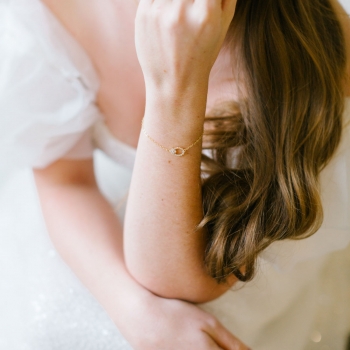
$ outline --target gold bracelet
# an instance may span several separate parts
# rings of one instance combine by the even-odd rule
[[[189,146],[187,148],[179,147],[180,146],[173,147],[169,149],[165,147],[160,144],[149,135],[144,128],[144,117],[142,120],[142,129],[141,129],[147,138],[149,139],[155,144],[159,147],[165,150],[171,154],[177,156],[177,157],[181,157],[184,156],[187,151],[194,146],[202,139],[203,135],[203,132],[198,139]]]

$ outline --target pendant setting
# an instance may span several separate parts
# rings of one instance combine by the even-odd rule
[[[180,147],[174,147],[170,149],[169,152],[174,155],[178,157],[180,157],[184,156],[184,155],[186,151],[184,148]]]

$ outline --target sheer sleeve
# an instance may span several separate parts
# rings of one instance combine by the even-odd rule
[[[28,1],[24,0],[6,1],[1,0],[0,5],[0,173],[22,167],[44,167],[62,157],[77,158],[92,157],[93,146],[90,135],[92,126],[101,116],[95,104],[95,99],[98,86],[98,79],[89,58],[57,20],[39,0]]]

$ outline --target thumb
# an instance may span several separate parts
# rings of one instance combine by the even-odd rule
[[[222,9],[224,16],[225,20],[229,22],[229,24],[232,20],[234,16],[236,8],[237,2],[237,0],[222,0]]]
[[[204,330],[222,349],[227,350],[251,350],[237,338],[233,335],[218,321],[216,321],[214,325],[211,326]]]

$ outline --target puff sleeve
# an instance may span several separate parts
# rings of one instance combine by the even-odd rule
[[[14,169],[24,167],[44,167],[62,157],[85,158],[92,156],[93,145],[90,136],[91,127],[101,116],[95,104],[95,99],[99,83],[91,62],[84,51],[42,3],[38,0],[28,1],[23,0],[9,1],[0,0],[0,175]]]

